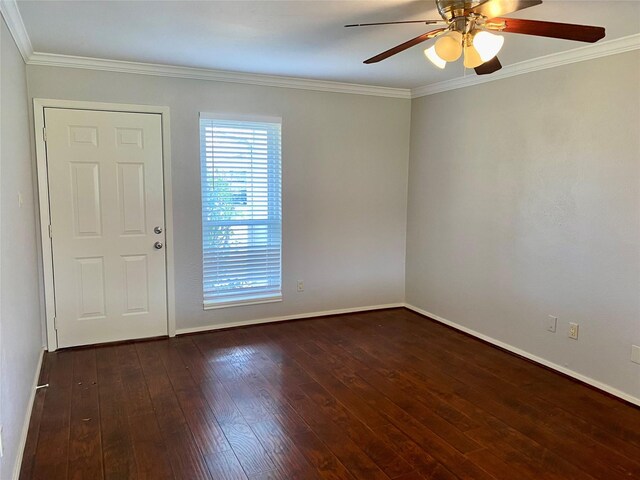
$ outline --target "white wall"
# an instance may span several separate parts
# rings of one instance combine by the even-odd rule
[[[28,115],[25,64],[3,20],[0,20],[0,192],[1,200],[0,229],[0,423],[3,427],[4,456],[0,461],[0,479],[12,478],[19,454],[26,417],[39,358],[42,348],[40,304],[36,239],[36,225]],[[17,201],[20,193],[23,201],[21,208]]]
[[[402,302],[404,298],[404,272],[410,100],[331,93],[194,80],[28,65],[29,96],[33,97],[170,106],[171,112],[172,173],[178,329],[269,317]],[[275,115],[283,116],[283,302],[205,311],[202,307],[202,289],[199,142],[198,115],[199,111],[212,112]],[[304,280],[306,292],[296,293],[297,279]]]
[[[415,99],[412,108],[408,212],[406,291],[407,303],[471,329],[640,398],[640,366],[630,362],[631,345],[640,343],[640,51],[634,51]],[[548,314],[559,316],[557,334],[544,330]],[[579,341],[567,339],[568,322],[580,323]]]

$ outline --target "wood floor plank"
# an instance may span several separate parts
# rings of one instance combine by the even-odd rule
[[[411,382],[396,371],[386,368],[377,358],[358,347],[345,347],[351,356],[360,362],[359,375],[377,388],[390,399],[409,414],[441,436],[463,454],[480,448],[477,444],[464,435],[464,431],[479,425],[460,411],[455,411],[443,401],[436,398],[425,389]]]
[[[640,410],[407,310],[393,309],[247,327],[167,339],[46,353],[40,378],[51,386],[37,391],[19,479],[208,480],[371,480],[568,480],[623,480],[640,477]]]
[[[144,342],[136,344],[136,349],[154,410],[165,444],[169,447],[166,452],[176,478],[203,479],[210,479],[211,476],[180,407],[176,395],[163,364],[161,352],[168,347],[167,341],[158,341],[156,342]],[[178,448],[174,448],[177,444]]]
[[[344,368],[344,364],[336,364],[334,359],[328,352],[323,350],[323,354],[317,356],[323,360],[315,362],[318,368],[324,367],[326,374],[318,370],[314,370],[314,376],[319,382],[324,387],[329,391],[349,409],[357,415],[375,431],[377,435],[385,439],[394,446],[397,452],[415,468],[430,478],[457,478],[440,463],[408,437],[379,412],[371,407],[362,395],[352,390],[338,379],[334,374],[340,375],[344,379],[351,379],[353,375]]]
[[[92,349],[82,349],[73,352],[73,380],[70,425],[69,456],[68,479],[79,480],[87,478],[99,479],[104,477],[102,457],[102,452],[99,399],[97,382],[96,351]]]
[[[412,453],[413,459],[418,461],[419,466],[423,472],[427,472],[430,476],[427,478],[454,478],[453,474],[444,468],[426,452],[420,449],[418,454],[414,449]],[[399,443],[411,451],[411,444],[413,441],[406,437]],[[292,355],[298,342],[294,340],[294,345],[289,348],[288,352]],[[279,365],[280,369],[287,368],[294,368],[290,365],[282,363]],[[476,472],[479,478],[483,478],[484,472]],[[281,360],[291,359],[289,357],[278,355]],[[390,431],[397,430],[393,425],[387,428]],[[369,393],[360,396],[367,399]],[[402,437],[396,434],[395,439],[398,440]],[[451,448],[442,444],[443,449]],[[322,359],[327,360],[326,354]],[[466,471],[463,464],[462,471]],[[300,357],[294,355],[294,357],[300,359]],[[272,348],[277,348],[270,344]],[[312,376],[318,372],[310,374]],[[399,408],[392,404],[394,408]],[[388,423],[389,419],[384,422]],[[308,362],[306,367],[309,367]]]
[[[590,476],[581,472],[580,470],[529,439],[523,436],[513,429],[506,427],[492,429],[482,427],[470,433],[499,458],[507,462],[524,477],[528,475],[535,478],[559,480],[569,478],[583,478],[591,480]]]
[[[322,414],[311,399],[297,386],[301,384],[300,378],[309,379],[310,377],[304,375],[297,378],[290,384],[283,384],[280,389],[298,415],[306,422],[333,453],[357,478],[388,478],[362,449],[346,435],[342,428],[328,416]],[[285,366],[265,363],[260,365],[261,371],[267,380],[273,383],[279,375],[282,368],[288,368]],[[294,367],[294,371],[300,371]]]
[[[354,480],[354,472],[350,472],[348,469],[328,447],[310,428],[286,426],[282,429],[291,439],[303,454],[309,463],[315,467],[318,474],[321,478],[328,480]]]
[[[321,385],[323,379],[327,382],[331,382],[323,373],[323,367],[314,362],[311,356],[306,357],[302,354],[296,357],[300,363],[314,379],[318,379],[320,383],[315,381],[306,383],[299,386],[318,406],[321,410],[344,430],[385,473],[392,478],[411,472],[414,468],[394,452],[395,446],[377,435],[374,424],[368,426],[338,400]],[[386,423],[384,418],[377,415],[369,415],[368,419],[375,418],[374,422]],[[361,409],[370,407],[360,404]]]
[[[263,423],[269,423],[271,439],[265,439],[263,434],[259,430],[257,434],[267,449],[276,447],[271,442],[276,441],[297,457],[294,450],[298,450],[315,469],[320,478],[332,480],[341,479],[353,480],[352,476],[343,465],[294,410],[277,384],[270,382],[259,373],[260,369],[271,363],[271,359],[263,354],[261,358],[255,356],[245,365],[247,374],[245,381],[260,393],[260,397],[273,419]],[[287,469],[281,466],[280,470],[286,473]],[[253,425],[254,430],[260,426]],[[300,377],[296,377],[296,384]],[[301,378],[308,380],[307,376]]]
[[[276,468],[275,464],[249,425],[245,421],[237,420],[221,423],[221,426],[227,438],[238,458],[244,470],[247,475],[254,475],[262,472],[274,470]]]
[[[418,472],[414,471],[397,478],[394,480],[423,480],[427,477],[425,477],[421,474]]]
[[[396,453],[393,445],[388,443],[355,417],[316,382],[298,386],[317,406],[320,410],[343,430],[377,465],[381,470],[392,479],[412,471],[413,467]]]
[[[556,379],[547,379],[549,382],[543,382],[528,386],[524,391],[528,394],[533,394],[546,399],[556,405],[567,414],[578,418],[612,432],[630,446],[636,449],[640,448],[640,430],[634,427],[640,422],[640,414],[633,414],[633,409],[625,408],[615,401],[608,399],[604,394],[601,399],[595,401],[591,390],[583,386],[574,384],[574,382],[560,382]]]
[[[428,479],[439,480],[454,480],[459,478],[442,462],[433,457],[429,452],[430,448],[430,444],[420,444],[413,440],[395,425],[389,423],[375,429],[376,433],[386,439],[396,447],[398,454],[404,458],[414,467],[416,472]]]
[[[159,351],[164,366],[187,424],[202,455],[208,455],[230,450],[231,447],[208,404],[208,403],[199,386],[194,380],[188,367],[184,362],[173,341]]]
[[[189,355],[189,362],[194,363],[203,362],[209,365],[207,375],[213,376],[213,381],[203,385],[202,391],[216,417],[221,429],[236,455],[245,472],[248,476],[277,469],[275,464],[247,422],[238,406],[247,403],[242,394],[228,388],[229,384],[235,382],[235,376],[232,382],[220,380],[221,371],[232,371],[231,365],[239,359],[240,355],[236,355],[233,345],[224,347],[229,353],[225,352],[223,357],[218,357],[219,351],[214,350],[213,359],[207,357],[207,346],[199,347],[198,342],[194,342],[195,349],[183,349],[183,355]],[[229,344],[225,336],[223,345]],[[231,393],[238,395],[234,398]],[[210,346],[210,341],[205,344]],[[201,367],[201,372],[205,369]]]
[[[291,439],[284,433],[281,425],[275,420],[268,420],[251,425],[252,429],[274,461],[279,475],[283,475],[287,478],[302,478],[311,480],[318,479],[319,475],[315,470],[307,461]]]
[[[274,471],[262,472],[250,476],[248,480],[289,480],[292,478],[298,478],[296,477],[291,477],[284,473],[278,470],[272,470]],[[305,477],[299,477],[302,478],[307,478]]]
[[[382,479],[388,478],[369,456],[329,417],[322,414],[312,400],[297,386],[288,386],[286,394],[298,413],[335,455],[357,478]]]
[[[123,345],[115,347],[117,362],[117,368],[123,385],[124,395],[124,406],[131,434],[135,457],[138,479],[174,479],[174,474],[166,454],[167,447],[161,433],[134,345]]]
[[[520,468],[516,463],[512,457],[504,461],[498,456],[487,450],[483,449],[467,454],[467,458],[491,474],[497,479],[504,478],[511,478],[521,480],[538,480],[542,477],[529,474],[526,468]]]
[[[98,387],[104,470],[104,477],[108,480],[129,479],[133,480],[137,479],[137,468],[133,443],[133,437],[127,415],[124,388],[119,370],[117,351],[115,347],[104,347],[96,350],[96,364],[98,383]]]
[[[478,479],[488,479],[493,477],[483,470],[467,460],[461,452],[433,431],[426,427],[384,395],[374,384],[370,384],[356,373],[362,366],[358,363],[351,360],[350,365],[355,369],[348,375],[342,377],[343,381],[364,397],[371,407],[379,411],[393,424],[415,442],[427,449],[431,455],[453,472],[457,476],[461,478]],[[323,345],[330,350],[333,345]],[[481,449],[478,444],[475,450]],[[348,357],[343,357],[346,361]]]
[[[235,454],[231,449],[213,454],[208,454],[204,457],[208,468],[212,476],[216,480],[247,480],[247,477]]]

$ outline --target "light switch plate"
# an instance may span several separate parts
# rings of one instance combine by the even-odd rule
[[[557,317],[550,315],[549,315],[547,319],[547,325],[546,329],[550,332],[555,333],[557,328]]]
[[[635,363],[640,364],[640,346],[634,345],[632,345],[631,357],[631,361]]]

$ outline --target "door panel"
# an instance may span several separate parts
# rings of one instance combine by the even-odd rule
[[[136,235],[145,234],[146,230],[145,223],[146,218],[145,205],[146,195],[144,181],[144,164],[122,163],[118,163],[118,180],[119,206],[121,230],[122,235]]]
[[[133,314],[148,313],[148,283],[149,281],[147,263],[147,255],[130,255],[121,257],[123,262],[123,281],[125,286],[124,299],[124,309],[123,314],[128,315]]]
[[[164,248],[154,249],[154,242],[164,243],[164,192],[163,187],[161,115],[148,114],[45,108],[46,142],[51,219],[56,312],[56,325],[59,348],[64,347],[162,335],[167,335],[166,280],[166,261]],[[163,228],[161,235],[154,232],[155,226]]]
[[[74,232],[77,237],[84,236],[100,236],[102,231],[101,220],[100,189],[100,176],[98,163],[81,163],[80,162],[70,164],[70,171],[74,219]]]
[[[78,294],[78,319],[97,318],[104,318],[106,310],[105,305],[104,264],[104,257],[97,257],[93,258],[76,258],[77,269],[76,282],[72,287]]]

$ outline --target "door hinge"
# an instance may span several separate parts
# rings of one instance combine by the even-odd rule
[[[46,127],[43,127],[43,138],[44,142],[47,142],[47,134]]]
[[[57,319],[54,315],[53,320],[54,331],[55,330],[57,330]]]
[[[52,238],[52,225],[50,224],[49,223],[48,228],[49,237]]]

